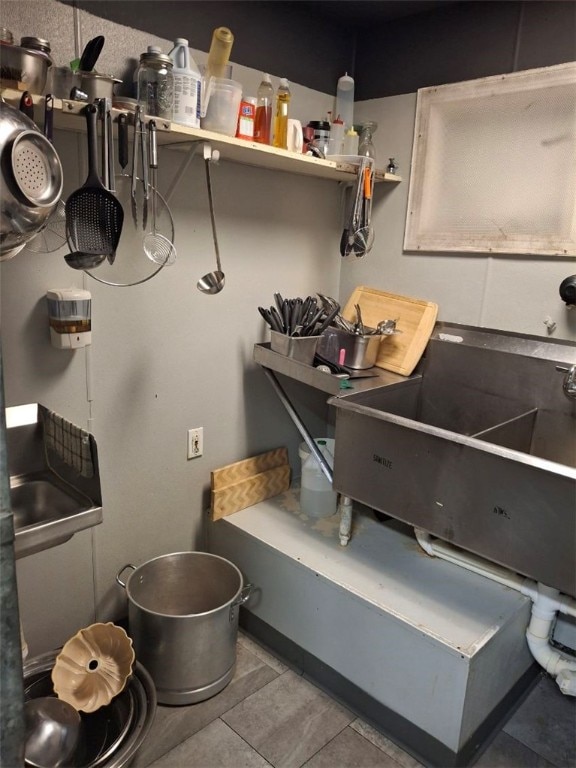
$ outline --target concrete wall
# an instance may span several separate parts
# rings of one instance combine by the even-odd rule
[[[342,221],[341,191],[338,184],[220,162],[212,175],[226,289],[211,298],[196,291],[196,280],[214,265],[202,163],[195,158],[171,201],[177,232],[178,262],[141,287],[111,288],[67,268],[61,252],[45,255],[23,252],[0,267],[1,321],[7,405],[38,401],[94,432],[99,447],[105,523],[50,552],[35,555],[17,564],[22,615],[32,655],[54,647],[90,621],[116,619],[125,611],[125,598],[113,577],[127,561],[137,565],[161,553],[201,547],[211,469],[279,445],[288,445],[295,470],[299,437],[261,371],[251,363],[253,344],[267,337],[256,306],[271,304],[273,292],[302,296],[318,291],[345,299],[359,283],[439,302],[441,319],[544,335],[546,315],[557,321],[557,338],[576,338],[576,316],[567,312],[556,293],[561,279],[575,270],[568,260],[478,256],[408,255],[402,253],[415,105],[414,93],[358,103],[356,118],[378,120],[375,145],[382,162],[394,154],[404,180],[401,185],[377,185],[373,208],[377,239],[373,252],[365,259],[342,260],[337,251]],[[72,285],[93,291],[93,346],[70,354],[50,347],[44,295],[47,289]],[[53,0],[3,0],[3,21],[16,35],[39,34],[51,41],[59,65],[74,57],[74,9]],[[148,44],[156,42],[166,50],[171,42],[80,11],[79,23],[82,40],[104,33],[107,42],[98,69],[121,75]],[[67,195],[85,179],[85,139],[79,134],[57,132],[56,144],[64,165]],[[307,120],[330,109],[333,97],[297,84],[293,84],[293,115]],[[325,397],[293,384],[303,417],[316,435],[324,434]],[[160,190],[167,190],[185,155],[163,148],[160,153]],[[205,429],[205,456],[192,462],[186,460],[186,430],[197,425]],[[234,62],[234,75],[253,93],[261,73]],[[283,75],[271,58],[265,67],[276,77]]]

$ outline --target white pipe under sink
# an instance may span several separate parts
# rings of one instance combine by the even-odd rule
[[[557,613],[576,617],[576,600],[569,596],[562,594],[557,590],[524,577],[503,567],[499,566],[435,538],[421,529],[414,528],[416,538],[419,544],[427,554],[441,558],[520,592],[532,600],[532,609],[531,618],[526,631],[526,637],[529,649],[535,659],[555,680],[562,693],[576,697],[576,659],[572,659],[551,645],[550,640]]]

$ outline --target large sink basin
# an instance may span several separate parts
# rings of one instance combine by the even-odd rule
[[[562,375],[555,367],[576,364],[576,347],[568,343],[439,323],[416,375],[401,382],[328,401],[337,409],[334,487],[340,492],[475,553],[571,595],[576,595],[576,400],[568,399],[562,389]]]
[[[102,519],[102,508],[96,446],[92,436],[84,433],[85,439],[90,441],[91,464],[89,477],[76,469],[66,453],[60,454],[54,450],[55,441],[47,441],[45,430],[46,419],[52,416],[42,405],[34,405],[7,409],[7,443],[10,480],[10,502],[14,518],[16,558],[36,553],[68,541],[76,532],[100,523]],[[14,422],[16,412],[20,408],[29,409],[30,416]],[[12,421],[18,425],[11,426]]]

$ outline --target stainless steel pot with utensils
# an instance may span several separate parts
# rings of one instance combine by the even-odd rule
[[[70,195],[66,203],[66,229],[68,244],[72,252],[65,257],[67,263],[73,268],[87,270],[98,266],[107,256],[115,254],[122,230],[124,214],[122,206],[115,196],[102,183],[98,174],[97,145],[97,107],[91,103],[85,109],[88,139],[88,176],[84,185]]]
[[[20,46],[0,43],[0,78],[3,87],[24,88],[33,94],[40,95],[44,92],[50,67],[52,66],[52,59],[46,51]],[[23,42],[32,38],[22,38]]]
[[[0,100],[0,163],[1,167],[0,200],[0,260],[5,260],[14,256],[43,229],[56,206],[62,193],[63,177],[62,169],[57,152],[32,121],[14,107]]]

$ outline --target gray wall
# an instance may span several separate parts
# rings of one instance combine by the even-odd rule
[[[357,48],[355,67],[357,81],[356,98],[362,100],[413,92],[419,88],[567,62],[576,59],[576,4],[572,2],[489,2],[463,2],[367,28],[362,34],[363,44]]]
[[[22,615],[32,654],[55,647],[88,622],[118,618],[125,611],[125,599],[113,576],[127,562],[139,564],[159,554],[202,546],[211,469],[280,445],[288,445],[294,470],[298,467],[298,436],[263,375],[251,362],[253,344],[267,337],[256,306],[270,304],[275,290],[286,296],[322,292],[347,298],[354,286],[363,284],[439,302],[442,319],[544,335],[546,315],[557,321],[557,338],[576,338],[576,313],[568,313],[556,293],[561,279],[575,270],[570,261],[519,257],[409,255],[402,253],[416,94],[362,101],[357,106],[357,119],[377,119],[376,146],[382,165],[392,154],[400,161],[401,185],[376,185],[374,217],[378,240],[366,259],[342,260],[338,253],[342,203],[341,189],[336,183],[235,165],[222,160],[212,174],[226,288],[219,296],[207,297],[195,290],[196,280],[214,264],[202,163],[195,159],[172,199],[177,234],[178,262],[141,287],[117,289],[102,285],[66,267],[62,252],[45,256],[24,252],[0,266],[1,320],[7,405],[38,401],[94,432],[99,447],[104,503],[104,523],[56,549],[19,561],[18,574]],[[93,298],[93,347],[72,353],[50,347],[44,297],[47,288],[73,286],[90,288]],[[18,36],[43,33],[52,43],[59,64],[74,56],[73,9],[54,0],[3,0],[3,22]],[[100,69],[118,74],[151,41],[168,47],[169,41],[81,12],[79,16],[83,41],[101,32],[107,39]],[[67,194],[85,179],[85,139],[79,134],[57,132],[56,144],[64,165]],[[306,119],[330,109],[333,98],[295,83],[292,102],[294,115]],[[295,386],[304,417],[318,437],[324,432],[325,398]],[[167,190],[184,157],[177,150],[161,149],[160,190]],[[192,462],[186,460],[186,430],[197,425],[205,429],[205,456]],[[235,62],[234,75],[253,93],[261,73]],[[272,58],[265,65],[275,77],[285,74]]]
[[[576,58],[576,3],[564,0],[513,2],[494,0],[425,3],[411,0],[402,3],[377,0],[369,3],[352,0],[322,0],[318,2],[274,0],[221,0],[185,2],[181,0],[79,0],[77,5],[97,16],[169,39],[175,32],[188,38],[192,47],[207,51],[214,27],[229,26],[235,34],[233,58],[236,63],[262,71],[273,70],[277,75],[314,89],[334,94],[337,80],[346,70],[355,76],[356,98],[362,100],[412,92],[423,87],[571,61]]]

